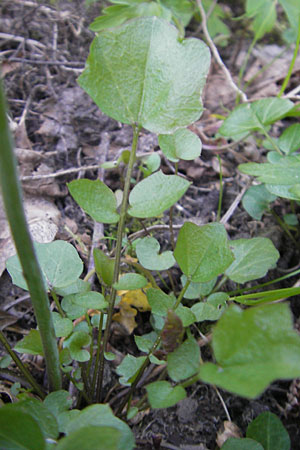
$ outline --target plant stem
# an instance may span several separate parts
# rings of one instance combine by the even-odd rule
[[[60,313],[61,317],[65,318],[66,316],[65,312],[62,310],[58,297],[54,291],[55,290],[51,290],[50,293],[54,301],[58,311]]]
[[[135,160],[140,128],[136,124],[133,128],[133,138],[129,161],[125,179],[123,196],[120,213],[120,219],[118,225],[115,258],[115,265],[114,270],[113,283],[117,282],[119,277],[121,256],[123,235],[125,224],[131,178],[133,167]],[[104,368],[104,352],[106,351],[109,335],[116,295],[116,290],[112,287],[110,292],[109,305],[106,326],[103,339],[103,345],[101,351],[100,358],[99,381],[98,379],[99,389],[98,387],[99,395],[97,399],[98,403],[100,400],[103,378]]]
[[[13,150],[13,144],[6,117],[6,106],[1,81],[0,82],[0,137],[1,141],[0,162],[0,179],[3,199],[12,234],[28,288],[32,302],[35,316],[41,337],[50,387],[51,390],[57,390],[61,389],[62,382],[59,361],[59,357],[54,328],[50,310],[49,300],[45,288],[40,268],[36,256],[30,234],[28,229],[22,201],[21,187],[19,181],[17,173],[17,165]]]
[[[36,393],[43,399],[45,398],[45,394],[40,387],[36,382],[28,370],[15,352],[11,349],[9,344],[4,334],[0,330],[0,341],[3,345],[7,352],[11,357],[21,372],[33,388]]]
[[[220,176],[220,188],[218,204],[217,218],[217,222],[219,222],[221,218],[222,201],[223,197],[223,187],[222,180],[223,182],[222,166],[221,159],[219,155],[217,155],[218,160],[219,164]]]
[[[278,97],[281,97],[283,94],[287,86],[289,81],[292,74],[293,69],[297,58],[298,50],[299,52],[300,40],[300,18],[299,16],[298,30],[296,44],[294,51],[292,60],[289,67],[288,71],[278,95]]]

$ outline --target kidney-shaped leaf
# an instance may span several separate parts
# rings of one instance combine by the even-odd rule
[[[287,304],[271,304],[243,310],[233,304],[223,315],[214,329],[212,342],[215,358],[218,364],[206,363],[200,367],[200,377],[203,381],[217,385],[229,391],[244,397],[253,398],[259,395],[272,381],[282,378],[296,378],[300,376],[300,337],[293,329],[291,314]]]
[[[196,340],[192,337],[189,337],[177,348],[172,352],[168,354],[167,359],[167,365],[168,373],[171,379],[175,381],[180,381],[190,377],[196,373],[199,368],[200,360],[200,350]]]
[[[113,284],[113,287],[117,290],[135,290],[144,288],[147,284],[147,279],[143,276],[139,274],[135,273],[127,273],[129,274],[125,274],[120,278],[118,282]]]
[[[158,138],[158,141],[162,151],[164,154],[170,161],[177,162],[181,159],[184,160],[193,160],[200,156],[202,148],[202,144],[199,138],[193,132],[188,129],[180,129],[171,134],[160,135]]]
[[[140,240],[139,240],[136,246],[136,253],[140,263],[144,267],[149,270],[166,270],[170,268],[175,264],[175,260],[171,251],[167,251],[159,255],[160,246],[159,242],[155,238],[151,237],[146,237]]]
[[[91,338],[88,334],[83,331],[75,331],[69,338],[64,341],[64,347],[67,347],[69,349],[71,357],[75,360],[81,362],[85,362],[89,360],[90,358],[90,353],[86,350],[82,348],[87,346],[91,343]]]
[[[238,283],[243,283],[260,278],[266,275],[267,271],[275,265],[280,255],[271,240],[267,238],[257,237],[259,238],[245,239],[239,239],[230,242],[230,246],[233,252],[235,259],[233,263],[227,269],[225,273],[230,279]]]
[[[261,220],[263,214],[269,207],[270,203],[276,200],[276,196],[270,193],[264,184],[259,185],[251,186],[246,192],[243,197],[242,202],[243,206],[250,216],[257,220]]]
[[[213,223],[202,226],[198,226],[190,222],[186,222],[181,229],[178,236],[176,247],[174,253],[175,258],[184,274],[192,279],[193,282],[207,282],[225,271],[229,265],[233,262],[233,256],[230,250],[227,235],[224,226],[218,223]]]
[[[104,299],[103,295],[97,292],[92,291],[87,293],[77,294],[72,294],[67,296],[63,299],[61,304],[63,309],[67,314],[69,318],[74,319],[80,317],[86,313],[88,309],[92,309],[103,310],[108,306],[108,302]]]
[[[79,84],[88,93],[103,112],[113,118],[121,122],[131,124],[137,124],[155,133],[170,133],[193,122],[199,118],[203,109],[200,97],[210,65],[210,54],[206,45],[198,39],[191,38],[179,42],[177,29],[165,21],[156,17],[146,17],[132,20],[119,27],[102,32],[93,41],[85,70],[79,78]]]
[[[64,287],[76,281],[81,274],[83,269],[83,264],[76,250],[71,244],[60,240],[59,240],[48,243],[35,243],[34,245],[38,260],[44,280],[45,286],[48,289]],[[14,284],[22,288],[27,290],[27,284],[23,276],[23,272],[17,254],[7,260],[7,268],[12,278]]]
[[[134,447],[134,437],[128,425],[116,417],[115,417],[110,408],[107,404],[96,404],[87,407],[80,412],[74,419],[69,422],[66,432],[69,434],[79,429],[83,428],[87,426],[99,426],[112,427],[116,429],[120,432],[121,436],[117,449],[120,450],[132,450]]]
[[[190,183],[186,180],[176,175],[165,175],[160,171],[153,174],[137,184],[130,193],[129,199],[130,207],[128,211],[131,216],[141,218],[145,218],[154,217],[159,215],[169,208],[179,200],[189,187]]]
[[[73,198],[85,212],[91,216],[95,221],[105,223],[116,223],[119,219],[119,215],[116,211],[117,207],[117,201],[113,192],[102,182],[98,180],[78,179],[80,180],[75,180],[68,184],[68,188]]]
[[[172,406],[182,400],[186,397],[186,392],[182,386],[177,386],[173,387],[169,382],[165,381],[156,381],[146,386],[148,397],[149,402],[152,408],[156,409],[157,408],[167,408]]]

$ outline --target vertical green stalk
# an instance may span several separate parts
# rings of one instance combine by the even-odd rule
[[[44,285],[41,272],[34,250],[30,234],[27,225],[22,202],[22,198],[21,187],[18,179],[16,162],[13,150],[13,144],[6,117],[6,105],[2,85],[0,79],[0,139],[1,143],[0,158],[0,182],[5,209],[17,251],[31,298],[36,319],[41,337],[50,387],[51,390],[57,390],[61,389],[61,376],[58,351],[53,323],[50,310],[49,300]]]
[[[125,179],[122,203],[120,213],[120,219],[118,224],[114,271],[113,284],[117,282],[119,277],[123,235],[125,224],[131,178],[133,168],[136,157],[136,153],[140,128],[136,124],[133,128],[133,137],[132,146]],[[97,391],[99,392],[98,403],[100,400],[103,378],[104,368],[104,352],[106,351],[110,330],[116,295],[116,291],[112,286],[110,294],[108,313],[105,331],[104,330],[103,345],[100,356],[100,365]]]
[[[298,50],[299,52],[300,40],[300,18],[299,16],[298,30],[296,44],[294,51],[292,60],[289,67],[288,71],[278,95],[278,97],[281,97],[285,90],[287,86],[289,81],[292,74],[293,69],[297,58]]]

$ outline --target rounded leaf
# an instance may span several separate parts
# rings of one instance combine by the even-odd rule
[[[138,241],[136,247],[136,253],[140,263],[145,268],[149,270],[166,270],[170,268],[175,264],[175,260],[171,251],[167,251],[159,255],[160,246],[159,242],[155,238],[151,237],[147,237]]]
[[[202,148],[202,144],[199,138],[193,132],[188,129],[179,129],[172,134],[160,135],[158,138],[159,145],[161,149],[164,154],[170,161],[174,162],[178,162],[180,159],[185,160],[193,160],[200,156]]]

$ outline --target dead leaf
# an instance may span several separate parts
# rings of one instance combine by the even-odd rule
[[[113,320],[119,323],[125,328],[129,335],[130,334],[131,334],[135,328],[136,328],[137,324],[135,320],[135,316],[137,315],[137,310],[131,307],[129,304],[125,303],[122,304],[122,306],[120,302],[119,307],[120,305],[120,311],[112,316]]]
[[[221,448],[224,443],[225,443],[227,439],[232,438],[242,438],[243,436],[240,429],[239,428],[236,424],[230,421],[224,421],[224,422],[221,428],[218,432],[216,441],[217,445]]]
[[[130,306],[134,307],[140,311],[141,312],[151,311],[151,308],[148,302],[147,297],[145,293],[145,291],[151,287],[151,283],[149,283],[142,289],[133,290],[127,291],[118,291],[117,295],[122,296],[122,299],[118,306],[122,309],[122,306],[126,304]]]

